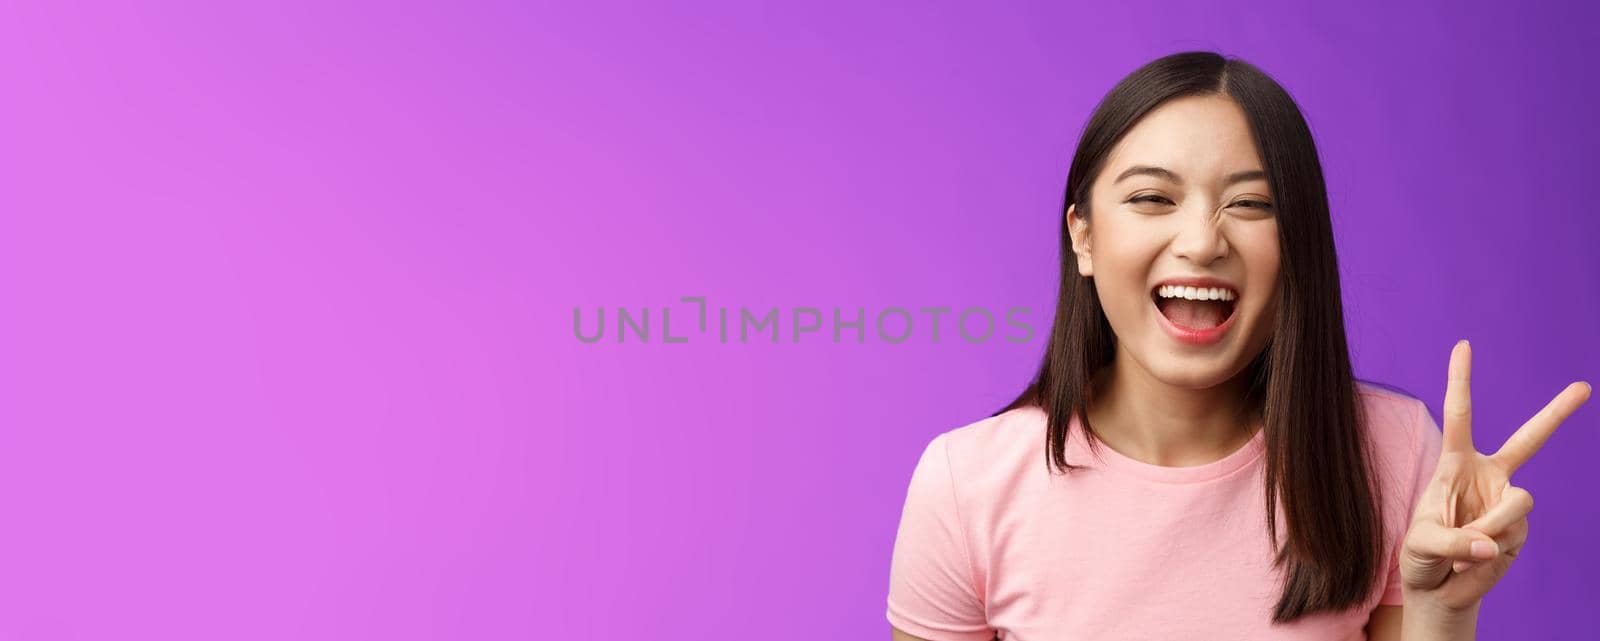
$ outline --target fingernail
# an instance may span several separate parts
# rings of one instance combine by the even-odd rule
[[[1490,559],[1497,555],[1496,544],[1486,541],[1478,540],[1472,542],[1470,546],[1470,552],[1473,557],[1484,559]]]

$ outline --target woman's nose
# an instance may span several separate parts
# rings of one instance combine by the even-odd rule
[[[1199,265],[1207,265],[1214,261],[1227,256],[1229,249],[1223,230],[1223,217],[1220,209],[1213,211],[1188,211],[1181,214],[1183,221],[1172,243],[1173,254]]]

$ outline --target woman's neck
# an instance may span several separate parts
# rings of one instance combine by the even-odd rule
[[[1156,379],[1121,349],[1112,364],[1096,376],[1096,394],[1087,411],[1096,436],[1113,449],[1134,459],[1155,465],[1177,467],[1201,465],[1218,460],[1239,449],[1254,436],[1259,420],[1247,400],[1244,373],[1212,388],[1194,389],[1173,386]]]

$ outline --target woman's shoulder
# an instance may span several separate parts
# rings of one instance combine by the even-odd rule
[[[1419,475],[1427,476],[1426,469],[1437,455],[1442,439],[1442,433],[1426,404],[1408,392],[1375,382],[1358,381],[1358,395],[1369,440],[1376,451],[1378,459],[1394,482],[1405,484],[1414,483]]]
[[[971,421],[934,436],[929,447],[942,449],[952,474],[963,488],[978,491],[1013,485],[1018,479],[1018,473],[1027,471],[1029,463],[1042,465],[1046,436],[1047,416],[1038,406],[1023,406]]]
[[[1037,406],[1023,406],[978,419],[947,431],[940,435],[952,450],[965,454],[986,457],[1000,456],[1007,452],[1039,447],[1045,435],[1047,417],[1042,409]]]
[[[1357,380],[1358,399],[1369,433],[1381,444],[1392,441],[1402,444],[1415,443],[1429,425],[1429,411],[1424,403],[1409,392],[1377,382]]]

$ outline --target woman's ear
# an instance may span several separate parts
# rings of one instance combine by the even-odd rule
[[[1079,216],[1074,202],[1067,210],[1067,223],[1073,251],[1076,257],[1078,269],[1081,276],[1088,277],[1093,277],[1092,258],[1090,252],[1090,242],[1088,226],[1088,222]]]

